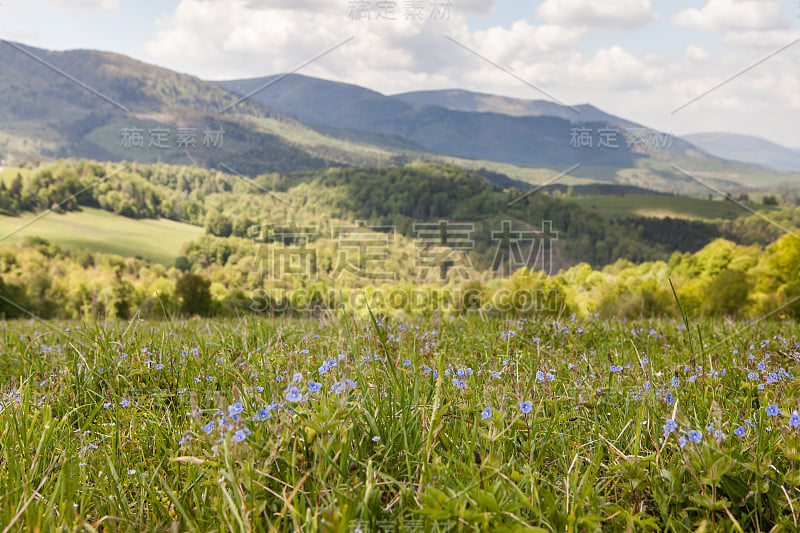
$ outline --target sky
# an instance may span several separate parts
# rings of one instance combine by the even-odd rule
[[[789,147],[800,147],[800,0],[395,0],[0,0],[0,38],[54,50],[82,48],[111,51],[210,80],[265,76],[300,68],[300,73],[364,86],[388,94],[418,90],[457,88],[528,99],[544,99],[572,105],[589,103],[611,113],[675,135],[718,130],[759,136]]]

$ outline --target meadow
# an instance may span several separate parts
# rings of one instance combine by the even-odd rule
[[[203,228],[167,219],[132,219],[118,216],[97,208],[84,208],[81,212],[55,213],[33,215],[28,213],[20,216],[0,216],[0,235],[4,244],[21,242],[27,237],[38,237],[60,245],[66,249],[116,254],[127,257],[139,257],[171,267],[185,244],[203,235]]]
[[[696,220],[711,220],[720,219],[731,220],[748,214],[744,208],[730,201],[669,196],[643,195],[599,195],[565,198],[576,203],[582,207],[608,218],[630,216],[637,216],[659,218],[667,217]]]
[[[7,531],[647,531],[796,531],[800,506],[798,383],[799,346],[792,321],[735,322],[712,319],[631,321],[568,317],[496,319],[432,315],[401,321],[372,315],[359,319],[343,314],[284,320],[251,317],[240,321],[165,321],[3,322],[1,327],[0,381],[3,385],[0,426],[0,521]]]

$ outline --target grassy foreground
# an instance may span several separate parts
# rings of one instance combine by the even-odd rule
[[[491,320],[433,317],[404,323],[339,319],[228,322],[4,323],[0,326],[0,488],[0,521],[8,530],[131,531],[682,531],[796,531],[800,509],[798,435],[798,344],[793,323],[738,324],[708,321],[686,327],[673,322]]]

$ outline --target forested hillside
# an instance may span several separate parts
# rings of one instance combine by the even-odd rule
[[[7,169],[0,180],[0,206],[10,221],[18,214],[103,208],[121,219],[164,218],[203,227],[207,235],[186,244],[172,267],[101,253],[112,250],[101,247],[91,251],[29,238],[17,249],[6,244],[0,275],[5,297],[36,314],[74,316],[91,311],[127,316],[137,310],[152,316],[168,312],[233,313],[274,308],[274,296],[254,298],[255,292],[276,289],[287,302],[300,290],[299,307],[312,289],[317,307],[338,306],[330,290],[376,289],[386,282],[395,287],[423,287],[447,300],[450,289],[468,287],[491,309],[499,288],[510,286],[541,294],[557,292],[564,310],[629,316],[670,311],[673,297],[666,289],[668,276],[680,282],[687,308],[695,312],[753,312],[798,292],[796,236],[780,236],[800,224],[796,209],[770,207],[768,220],[759,214],[733,220],[697,220],[637,217],[608,218],[542,192],[500,188],[479,175],[453,167],[419,163],[379,169],[334,169],[286,174],[265,174],[253,179],[202,169],[164,165],[103,164],[66,160],[50,164]],[[277,256],[304,261],[307,268],[273,275]],[[205,293],[200,307],[185,303],[181,291]],[[379,256],[364,255],[346,264],[355,245],[357,253],[379,246]],[[6,302],[6,316],[20,316],[21,311]],[[36,221],[25,230],[35,236]],[[71,303],[55,307],[54,300]],[[461,301],[456,308],[474,305]]]
[[[513,229],[542,232],[543,224],[551,228],[555,270],[582,262],[600,267],[622,257],[635,262],[668,258],[673,251],[693,252],[720,236],[737,242],[766,244],[777,238],[776,228],[758,220],[710,221],[636,217],[607,218],[542,192],[499,188],[480,175],[454,167],[416,163],[405,166],[376,169],[333,169],[285,174],[264,174],[252,179],[211,170],[165,165],[104,164],[66,160],[31,168],[7,169],[0,184],[0,210],[7,215],[46,210],[73,211],[85,207],[96,207],[127,218],[164,218],[206,227],[209,233],[224,237],[232,236],[247,237],[249,227],[289,221],[319,226],[320,235],[329,234],[333,225],[358,221],[374,226],[389,226],[410,240],[415,237],[415,222],[447,221],[473,223],[474,249],[469,252],[478,271],[489,268],[496,247],[492,236],[507,220]]]

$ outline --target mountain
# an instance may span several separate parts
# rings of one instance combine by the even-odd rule
[[[412,142],[429,152],[468,159],[479,159],[532,167],[558,167],[579,160],[587,167],[631,168],[637,166],[637,161],[647,155],[628,148],[622,134],[617,137],[617,149],[576,150],[571,143],[572,132],[577,124],[594,132],[611,126],[635,124],[604,113],[591,106],[582,106],[586,113],[578,124],[566,115],[575,114],[570,108],[541,102],[537,104],[541,113],[513,116],[502,113],[503,106],[479,112],[473,109],[453,109],[431,102],[409,103],[403,96],[391,97],[359,86],[292,74],[292,75],[214,82],[219,86],[241,95],[254,93],[252,98],[262,104],[310,124],[339,127],[396,136]],[[669,149],[682,154],[699,153],[690,145],[676,138]]]
[[[364,142],[375,136],[394,139],[394,153],[403,155],[401,161],[420,159],[457,164],[476,171],[484,167],[493,173],[504,173],[512,179],[537,184],[568,168],[570,179],[578,179],[585,183],[597,182],[624,184],[677,194],[708,194],[708,189],[676,168],[684,169],[713,186],[732,193],[777,185],[792,178],[781,173],[714,157],[683,139],[650,129],[625,119],[608,114],[590,105],[579,106],[581,121],[577,122],[571,108],[546,102],[518,100],[461,91],[433,91],[388,96],[360,86],[294,74],[212,82],[239,95],[251,95],[253,100],[303,122],[319,132],[334,136],[343,131]],[[590,132],[592,146],[575,148],[573,136],[580,129]],[[599,133],[602,129],[615,131],[614,148],[601,147]],[[411,151],[397,146],[400,139],[419,148]],[[551,173],[542,175],[528,169],[548,169]],[[514,112],[516,116],[500,112]]]
[[[714,132],[684,135],[683,138],[715,156],[720,158],[754,164],[781,170],[789,170],[800,171],[800,150],[788,148],[759,137],[739,134]]]
[[[787,181],[787,175],[749,165],[716,159],[681,139],[672,138],[663,152],[643,144],[631,144],[619,130],[612,148],[599,145],[598,132],[633,123],[583,105],[581,115],[595,120],[576,122],[565,117],[565,108],[542,102],[525,104],[546,114],[514,116],[499,112],[515,102],[499,97],[505,104],[478,111],[415,103],[357,86],[296,75],[221,82],[209,82],[117,54],[88,50],[54,52],[0,39],[0,166],[15,165],[20,161],[75,157],[107,161],[162,162],[235,171],[248,176],[273,172],[281,173],[335,167],[382,167],[420,161],[455,165],[482,173],[497,184],[525,189],[523,182],[536,186],[556,178],[569,185],[596,183],[622,184],[675,193],[707,193],[699,184],[674,168],[676,164],[729,192],[737,192],[743,184],[761,186]],[[589,131],[592,146],[578,148],[573,142],[576,130]],[[487,96],[461,92],[460,100],[486,101]],[[219,132],[212,146],[208,135]],[[569,167],[568,176],[557,176]],[[649,136],[658,133],[644,129]]]
[[[320,168],[345,164],[342,147],[332,142],[319,149],[309,148],[291,139],[310,138],[319,145],[326,144],[316,139],[321,136],[294,119],[251,101],[244,101],[235,106],[238,96],[195,77],[141,62],[118,54],[88,50],[54,52],[7,41],[0,41],[0,131],[0,159],[28,159],[78,157],[109,161],[163,162],[215,167],[222,163],[243,173],[288,172],[301,168]],[[211,139],[205,139],[207,129],[211,132],[224,132]],[[139,142],[129,142],[135,132]]]
[[[566,119],[573,123],[586,122],[602,122],[622,127],[643,127],[640,125],[620,117],[606,113],[591,105],[587,104],[572,106],[567,106],[544,100],[528,100],[456,89],[444,90],[422,91],[397,94],[392,96],[410,104],[419,106],[434,105],[457,111],[488,112],[520,117],[525,116],[548,116]]]

